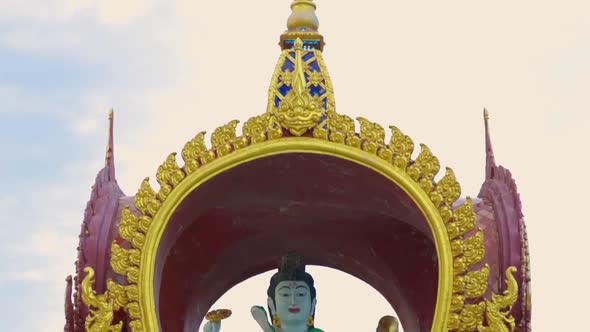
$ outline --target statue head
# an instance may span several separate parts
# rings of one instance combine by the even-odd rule
[[[267,290],[269,310],[275,321],[277,317],[281,325],[300,325],[307,324],[307,326],[312,327],[315,314],[316,296],[316,290],[314,286],[314,281],[311,275],[305,271],[305,266],[300,255],[290,253],[280,257],[278,272],[272,276],[268,290]]]

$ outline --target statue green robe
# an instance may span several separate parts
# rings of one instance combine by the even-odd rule
[[[312,328],[307,330],[309,331],[307,332],[324,332],[323,330],[316,328]],[[275,331],[275,328],[271,326],[272,330]]]

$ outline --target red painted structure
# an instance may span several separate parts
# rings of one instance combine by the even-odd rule
[[[189,195],[173,215],[163,236],[157,258],[155,287],[157,310],[163,331],[188,331],[197,326],[209,307],[229,288],[252,276],[275,268],[278,253],[293,250],[303,254],[309,264],[331,267],[355,276],[371,285],[383,295],[396,310],[406,331],[429,331],[434,310],[437,287],[437,258],[428,225],[422,214],[407,195],[380,174],[351,162],[329,156],[293,153],[273,156],[246,163],[214,177]],[[503,270],[509,265],[524,266],[525,238],[520,202],[514,181],[506,169],[495,165],[485,121],[487,154],[486,179],[474,206],[478,227],[484,231],[486,258],[472,269],[488,264],[491,270],[488,291],[497,293],[504,288]],[[110,267],[109,247],[112,240],[121,240],[118,235],[118,224],[123,206],[133,206],[133,197],[124,196],[115,179],[111,118],[108,151],[105,168],[98,173],[82,226],[75,284],[76,291],[84,275],[82,269],[89,265],[96,270],[95,291],[104,292],[107,278],[123,281]],[[73,302],[66,305],[66,332],[83,331],[87,309],[76,294]],[[523,296],[513,308],[513,314],[519,324],[516,331],[527,331],[530,320],[530,311]],[[528,291],[528,277],[517,272],[516,276],[522,288]],[[128,320],[121,311],[119,319]]]

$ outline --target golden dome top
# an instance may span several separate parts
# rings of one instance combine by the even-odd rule
[[[288,19],[287,26],[289,31],[317,31],[319,27],[319,21],[315,13],[316,8],[316,4],[311,0],[295,0],[291,5],[292,13]]]

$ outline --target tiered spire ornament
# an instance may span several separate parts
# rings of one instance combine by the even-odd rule
[[[267,112],[281,127],[295,136],[303,136],[316,126],[325,127],[327,114],[335,109],[335,104],[332,84],[322,57],[323,38],[318,32],[319,23],[315,14],[316,4],[310,0],[295,0],[291,5],[292,13],[287,22],[288,30],[281,35],[281,45],[283,49],[273,76],[270,87]]]

